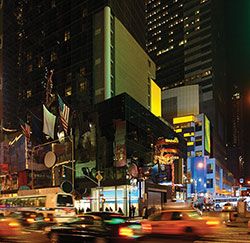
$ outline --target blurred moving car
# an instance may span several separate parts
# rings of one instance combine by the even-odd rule
[[[5,217],[1,215],[0,216],[0,242],[2,242],[2,240],[9,239],[14,237],[15,238],[19,236],[21,232],[21,227],[19,223],[14,219],[9,217]]]
[[[217,233],[221,226],[221,222],[217,218],[211,217],[203,217],[197,213],[198,212],[190,207],[186,208],[180,208],[176,207],[176,208],[166,210],[158,212],[153,215],[147,220],[141,221],[142,227],[142,231],[146,233],[165,235],[182,235],[195,237],[205,235]]]
[[[236,208],[233,204],[229,203],[225,203],[223,207],[222,206],[222,211],[226,212],[227,211],[235,211],[236,209]]]
[[[109,212],[94,212],[77,215],[73,220],[65,224],[44,228],[51,243],[66,242],[106,242],[121,242],[135,240],[142,236],[141,225],[139,222],[128,222],[126,217],[121,214]]]
[[[15,219],[24,227],[26,227],[34,229],[41,229],[47,226],[52,223],[50,218],[45,218],[42,213],[37,213],[33,211],[17,211],[10,214],[10,217]]]
[[[208,203],[203,205],[203,210],[206,211],[214,211],[215,206],[214,205],[213,203]]]

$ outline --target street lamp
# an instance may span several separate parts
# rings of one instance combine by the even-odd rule
[[[195,199],[199,198],[198,197],[197,186],[198,182],[201,182],[203,180],[200,178],[196,179],[191,179],[191,182],[194,183],[194,187]]]

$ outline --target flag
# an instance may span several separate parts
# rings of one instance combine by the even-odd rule
[[[32,137],[38,138],[42,143],[47,141],[44,134],[43,135],[42,129],[43,131],[43,126],[42,121],[31,112],[30,111],[31,117],[31,127]]]
[[[30,137],[31,129],[29,125],[25,122],[19,118],[20,124],[23,134],[26,138],[28,143],[30,142]]]
[[[49,112],[45,106],[44,104],[43,107],[43,133],[50,136],[53,140],[54,138],[54,134],[55,124],[56,116]]]
[[[66,134],[67,134],[68,129],[68,125],[69,119],[70,108],[64,104],[60,96],[58,95],[60,94],[57,94],[58,98],[59,106],[59,112],[63,127]]]

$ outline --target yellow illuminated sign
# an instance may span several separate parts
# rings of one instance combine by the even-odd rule
[[[187,142],[187,146],[191,146],[194,145],[194,142]]]
[[[211,147],[210,132],[210,122],[206,116],[205,117],[205,149],[209,154],[211,151]]]
[[[155,116],[160,117],[161,117],[161,90],[159,86],[151,79],[151,111]]]
[[[175,132],[178,133],[182,132],[182,129],[176,129]]]
[[[194,132],[190,132],[192,133],[186,133],[182,136],[187,137],[194,136]]]
[[[194,122],[195,120],[195,116],[191,115],[189,116],[179,117],[173,118],[173,124],[178,124],[190,122]]]

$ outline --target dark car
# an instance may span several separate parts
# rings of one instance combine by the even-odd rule
[[[51,243],[66,242],[93,242],[97,243],[112,242],[121,242],[134,240],[142,236],[141,231],[141,224],[138,222],[128,222],[126,217],[121,214],[114,213],[110,212],[94,212],[90,213],[82,214],[77,216],[69,222],[64,224],[50,227],[46,227],[45,230]]]
[[[20,224],[21,225],[26,228],[39,229],[41,229],[51,224],[50,220],[49,218],[45,218],[42,213],[38,213],[34,211],[18,211],[11,213],[9,216],[12,218],[16,219]]]

